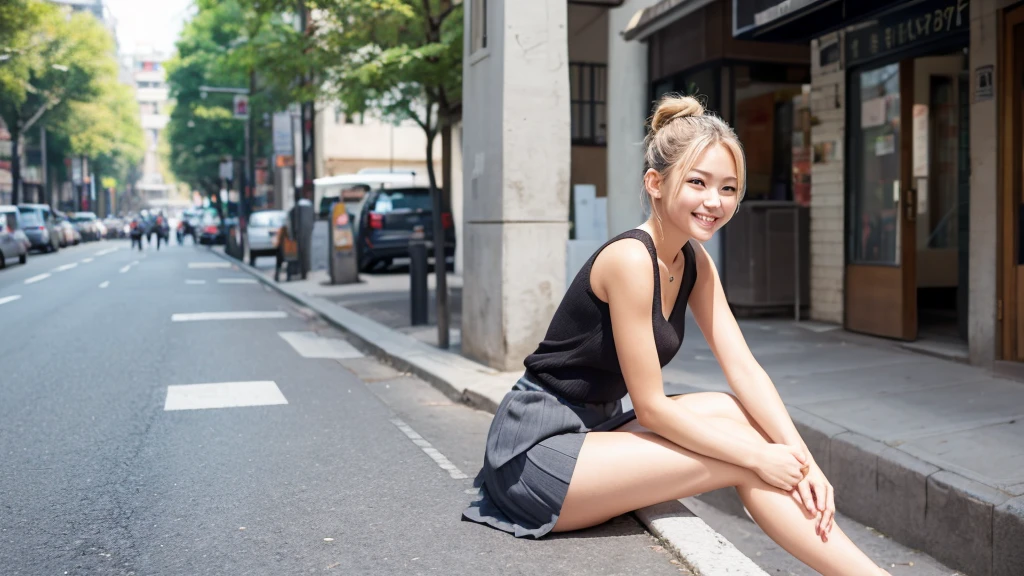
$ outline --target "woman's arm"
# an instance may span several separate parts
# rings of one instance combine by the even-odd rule
[[[775,387],[766,373],[753,356],[728,305],[716,267],[704,248],[698,244],[695,249],[697,269],[697,280],[689,298],[689,305],[695,319],[720,365],[728,383],[744,407],[775,443],[784,444],[802,449],[809,461],[813,459],[792,421]]]

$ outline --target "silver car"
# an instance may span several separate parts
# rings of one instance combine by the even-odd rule
[[[4,268],[8,264],[16,260],[22,264],[26,264],[28,251],[28,239],[20,228],[17,208],[4,206],[0,208],[0,268]]]
[[[247,239],[250,253],[249,264],[255,267],[256,259],[261,256],[276,256],[278,248],[277,243],[277,232],[284,224],[288,213],[280,210],[265,210],[252,213],[248,224]]]
[[[53,252],[59,250],[62,234],[58,227],[58,222],[50,207],[44,204],[21,204],[17,206],[20,216],[19,220],[22,229],[30,240],[32,249],[38,249],[44,252]]]

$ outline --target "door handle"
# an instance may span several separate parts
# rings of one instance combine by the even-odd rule
[[[917,190],[914,188],[908,188],[905,197],[905,206],[906,220],[909,222],[916,222],[916,202]]]

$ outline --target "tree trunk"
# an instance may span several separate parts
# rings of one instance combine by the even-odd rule
[[[20,137],[21,135],[18,125],[14,124],[10,129],[12,149],[11,156],[12,167],[11,165],[12,183],[12,205],[18,205],[21,201],[20,195],[21,181]]]
[[[437,187],[436,174],[434,168],[433,145],[437,132],[429,129],[430,121],[428,113],[427,124],[427,140],[426,159],[432,202],[432,221],[436,284],[435,298],[436,302],[436,312],[438,331],[438,346],[443,349],[449,348],[449,317],[447,291],[444,232],[442,214],[444,210],[443,191]],[[442,116],[439,123],[444,121]],[[449,183],[445,182],[445,188]]]

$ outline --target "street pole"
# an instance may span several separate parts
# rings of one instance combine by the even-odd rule
[[[42,192],[40,202],[50,204],[52,209],[52,204],[50,196],[48,193],[47,154],[46,129],[45,126],[40,126],[41,160],[42,168],[41,180]]]

